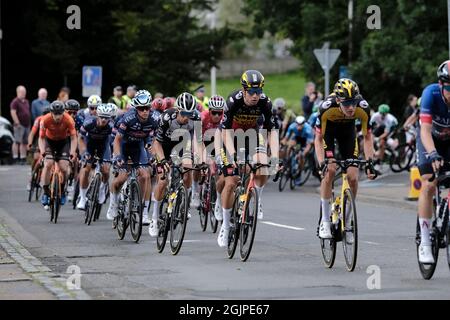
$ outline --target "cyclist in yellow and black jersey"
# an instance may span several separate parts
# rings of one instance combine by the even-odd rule
[[[319,237],[326,239],[332,237],[331,232],[331,208],[332,184],[336,171],[336,164],[327,165],[325,159],[335,159],[335,138],[339,146],[339,150],[342,160],[351,159],[357,159],[359,155],[359,150],[355,125],[356,118],[361,121],[361,127],[364,138],[364,151],[365,157],[369,162],[368,166],[366,170],[370,179],[375,179],[372,160],[374,154],[373,145],[373,140],[370,125],[370,110],[368,102],[363,98],[359,91],[358,85],[352,80],[344,78],[338,81],[335,86],[334,91],[322,104],[319,109],[319,115],[316,124],[316,128],[315,147],[317,159],[320,167],[319,171],[322,177],[321,188],[322,219],[319,231]],[[358,185],[358,168],[352,167],[348,169],[348,180],[353,193],[356,196]],[[325,174],[325,168],[328,169]]]

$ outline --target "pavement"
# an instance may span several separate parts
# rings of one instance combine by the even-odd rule
[[[409,191],[408,174],[391,175],[385,174],[375,181],[361,181],[357,201],[359,233],[358,264],[353,274],[346,271],[341,246],[338,246],[336,262],[332,270],[324,267],[316,234],[320,198],[317,192],[318,182],[312,179],[305,187],[280,193],[274,183],[268,184],[263,193],[264,220],[259,222],[253,250],[249,260],[244,263],[237,258],[227,260],[225,251],[217,246],[217,234],[201,231],[199,220],[195,212],[188,224],[184,243],[179,255],[173,256],[167,251],[157,254],[155,240],[150,238],[146,228],[139,244],[135,244],[128,233],[123,241],[118,240],[116,231],[111,229],[111,223],[105,219],[106,209],[102,211],[101,220],[87,227],[83,222],[83,213],[64,206],[57,225],[49,223],[48,215],[37,202],[27,203],[25,189],[28,172],[26,167],[0,167],[0,247],[7,255],[0,256],[5,263],[0,265],[0,299],[40,299],[93,299],[100,300],[121,299],[192,299],[196,300],[227,299],[450,299],[450,275],[447,260],[443,251],[432,281],[423,281],[418,270],[415,243],[416,204],[404,201]],[[79,270],[79,288],[68,286],[66,282],[73,283],[73,270]],[[1,279],[12,279],[9,283]]]

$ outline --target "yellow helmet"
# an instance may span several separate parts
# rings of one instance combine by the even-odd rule
[[[244,72],[241,78],[241,83],[242,87],[246,90],[250,88],[263,88],[265,83],[265,81],[264,77],[259,71],[255,70],[246,70],[248,71]]]
[[[353,80],[345,78],[342,78],[336,83],[334,88],[334,92],[339,99],[344,100],[348,100],[355,99],[356,96],[360,94],[358,85]]]

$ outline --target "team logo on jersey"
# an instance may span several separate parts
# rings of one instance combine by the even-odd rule
[[[366,100],[362,100],[359,105],[360,105],[361,108],[367,109],[369,106],[368,102]]]
[[[332,103],[332,101],[330,100],[325,100],[322,104],[321,108],[323,109],[327,109],[331,107]]]
[[[240,91],[236,94],[235,98],[238,100],[242,99],[243,95],[242,91]]]
[[[170,114],[166,113],[164,116],[164,120],[167,121],[169,121],[171,118]]]

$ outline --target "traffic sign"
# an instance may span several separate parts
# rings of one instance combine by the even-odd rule
[[[329,86],[330,70],[333,66],[337,60],[340,55],[341,50],[337,49],[329,49],[330,42],[326,42],[321,49],[315,49],[314,52],[315,55],[325,73],[325,96],[329,96]]]
[[[101,96],[102,80],[102,66],[83,66],[82,85],[83,89],[82,91],[83,97],[88,97],[95,94]]]

